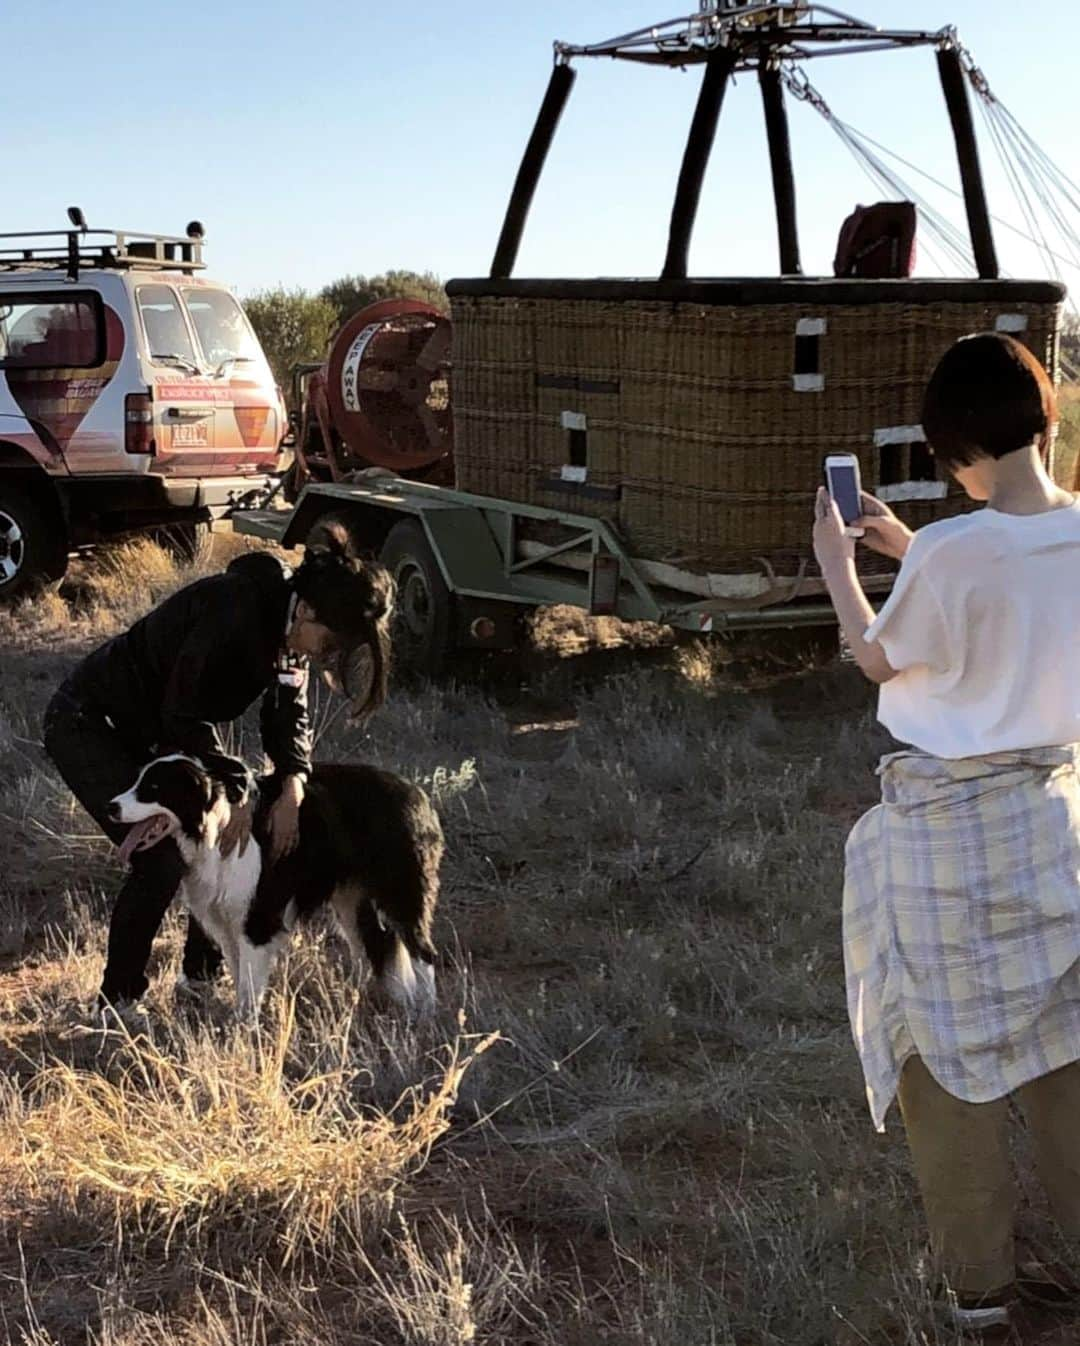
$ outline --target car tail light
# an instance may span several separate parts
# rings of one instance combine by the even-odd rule
[[[125,399],[125,451],[130,454],[154,455],[156,449],[154,438],[153,413],[153,398],[151,392],[128,394]]]
[[[279,430],[277,447],[278,453],[294,444],[295,427],[285,399],[283,391],[280,385],[275,385],[278,413],[278,424]]]

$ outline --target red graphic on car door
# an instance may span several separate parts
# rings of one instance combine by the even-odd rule
[[[219,423],[217,464],[220,470],[237,471],[266,470],[273,466],[278,446],[278,415],[268,403],[266,386],[260,382],[240,377],[230,380],[229,389],[231,404],[230,412],[223,415]]]
[[[241,471],[270,466],[276,451],[276,414],[265,404],[266,392],[257,384],[235,380],[224,383],[189,379],[183,382],[160,383],[156,389],[164,445],[158,447],[162,467],[183,474],[196,465],[203,469],[212,466],[220,470]]]
[[[120,316],[111,308],[105,305],[105,357],[102,364],[92,364],[97,351],[97,331],[92,309],[86,304],[57,305],[43,328],[38,341],[22,345],[20,359],[42,367],[8,367],[5,378],[11,394],[28,419],[43,426],[64,452],[92,407],[117,371],[126,341]]]
[[[241,439],[245,448],[249,449],[261,447],[270,411],[268,406],[235,406],[234,413]]]

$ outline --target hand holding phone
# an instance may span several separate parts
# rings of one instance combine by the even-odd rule
[[[896,560],[902,560],[913,538],[913,531],[898,518],[888,505],[863,491],[862,498],[862,515],[865,531],[864,544],[873,551]]]
[[[863,537],[865,530],[851,526],[863,515],[861,485],[858,458],[852,454],[830,454],[825,458],[824,465],[826,485],[829,495],[837,505],[848,536],[859,538]]]

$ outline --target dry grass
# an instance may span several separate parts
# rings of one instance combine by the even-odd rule
[[[1,618],[0,760],[5,848],[0,904],[0,1339],[39,1346],[224,1346],[228,1344],[620,1346],[944,1346],[913,1275],[920,1231],[906,1156],[895,1127],[881,1140],[867,1119],[843,1005],[838,888],[843,835],[875,791],[871,765],[884,745],[859,678],[847,667],[775,676],[784,650],[761,649],[750,671],[740,650],[666,643],[652,632],[638,648],[595,649],[626,635],[556,614],[543,623],[528,685],[402,689],[364,733],[321,705],[319,756],[381,762],[426,783],[436,797],[449,841],[439,926],[441,1015],[424,1034],[370,1009],[362,982],[322,925],[294,945],[254,1038],[234,1027],[227,990],[191,1006],[172,999],[182,926],[172,917],[159,943],[142,1027],[103,1028],[89,1010],[100,974],[108,898],[119,876],[110,853],[58,783],[38,747],[40,716],[55,681],[88,643],[116,629],[185,577],[145,544],[88,565],[65,594]],[[234,740],[257,758],[250,724]]]
[[[430,1089],[410,1089],[390,1110],[365,1113],[352,1091],[359,1070],[349,1051],[348,1021],[328,1048],[335,1056],[316,1074],[291,1075],[288,1068],[296,1004],[289,1000],[269,1041],[236,1034],[226,1041],[178,1044],[124,1033],[125,1067],[109,1073],[60,1060],[35,1077],[21,1131],[24,1150],[15,1180],[31,1204],[45,1195],[78,1208],[80,1194],[90,1190],[110,1198],[114,1226],[162,1233],[166,1248],[181,1237],[189,1247],[229,1225],[245,1238],[250,1255],[272,1254],[284,1268],[299,1260],[317,1263],[334,1255],[342,1234],[356,1235],[390,1203],[398,1183],[423,1163],[445,1129],[461,1078],[474,1056],[455,1044],[448,1063]],[[489,1038],[472,1048],[482,1052],[495,1038]]]

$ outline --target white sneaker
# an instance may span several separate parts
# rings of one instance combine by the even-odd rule
[[[991,1343],[1008,1343],[1016,1340],[1012,1327],[1012,1320],[1007,1296],[1001,1292],[985,1297],[959,1297],[949,1290],[938,1299],[948,1323],[970,1340]]]

